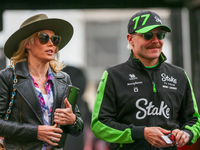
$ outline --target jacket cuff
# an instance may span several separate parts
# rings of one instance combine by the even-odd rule
[[[189,142],[185,145],[189,145],[193,144],[191,141],[193,137],[193,133],[189,130],[184,129],[183,131],[189,136]]]
[[[145,126],[132,126],[131,131],[131,136],[133,140],[135,140],[144,139],[144,130]]]

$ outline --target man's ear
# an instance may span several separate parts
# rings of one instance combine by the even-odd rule
[[[133,37],[134,39],[133,35],[129,34],[127,34],[127,39],[129,43],[133,46],[134,44]]]

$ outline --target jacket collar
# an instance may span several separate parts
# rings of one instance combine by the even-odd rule
[[[126,63],[131,66],[138,69],[144,69],[145,67],[142,62],[138,59],[135,58],[133,54],[132,50],[131,50],[129,59],[128,59]],[[154,68],[159,69],[161,67],[162,63],[166,61],[167,59],[163,52],[162,51],[159,57],[159,64]]]
[[[17,63],[15,67],[15,71],[16,75],[18,75],[20,77],[29,78],[27,77],[31,75],[30,74],[28,68],[28,62],[26,61],[21,62]],[[52,71],[53,76],[58,79],[61,79],[65,77],[64,74],[60,73],[61,72],[55,73],[57,72]]]
[[[20,62],[16,64],[15,69],[16,76],[17,75],[21,77],[27,78],[29,75],[28,65],[27,61],[23,61],[25,62]]]

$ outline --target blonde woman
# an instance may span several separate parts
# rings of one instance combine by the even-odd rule
[[[12,68],[6,68],[0,72],[0,132],[0,136],[4,136],[4,147],[8,150],[15,149],[32,150],[30,149],[39,150],[47,150],[62,149],[62,147],[56,148],[54,147],[59,147],[58,143],[60,140],[63,132],[76,136],[82,133],[83,129],[83,122],[77,106],[76,105],[74,113],[70,104],[67,99],[64,100],[65,93],[68,87],[71,83],[69,75],[61,71],[64,65],[58,62],[58,51],[64,47],[70,40],[73,34],[73,26],[68,22],[61,19],[49,18],[44,14],[38,14],[24,21],[18,30],[10,36],[10,37],[6,42],[4,48],[4,52],[7,58],[9,58],[14,68],[14,72]],[[15,73],[17,77],[16,90],[15,98],[11,98],[11,94],[13,89],[13,78]],[[12,99],[14,104],[11,107],[11,114],[7,113],[7,109],[11,106],[9,104]],[[63,99],[66,106],[65,110],[60,108]],[[62,128],[57,127],[58,123]]]

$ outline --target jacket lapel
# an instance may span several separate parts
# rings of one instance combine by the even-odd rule
[[[16,75],[20,78],[20,82],[17,83],[15,87],[20,94],[27,103],[31,109],[37,117],[39,121],[43,124],[43,122],[40,105],[38,96],[37,95],[34,84],[33,85],[32,79],[30,75],[28,70],[28,66],[27,62],[18,62],[15,67],[15,71]],[[68,84],[71,84],[71,80],[68,81],[66,80],[70,78],[67,78],[64,72],[60,72],[56,73],[52,71],[53,77],[53,86],[54,100],[54,104],[52,114],[52,124],[54,119],[53,116],[54,113],[56,108],[60,108],[64,97],[68,87]]]
[[[33,82],[28,70],[27,62],[19,62],[21,63],[17,63],[15,69],[16,71],[16,75],[20,78],[19,81],[21,81],[17,83],[15,87],[16,87],[17,90],[23,98],[26,101],[30,108],[34,113],[37,117],[39,121],[43,124],[43,121],[41,111],[39,100],[39,99],[36,92]]]
[[[53,76],[53,82],[54,82],[53,86],[54,100],[54,104],[52,116],[51,119],[52,117],[52,122],[53,124],[54,117],[54,113],[56,108],[60,108],[61,107],[61,103],[65,100],[63,99],[67,90],[68,85],[67,80],[64,80],[65,77],[64,74],[60,73],[60,72],[58,73],[52,72]]]

